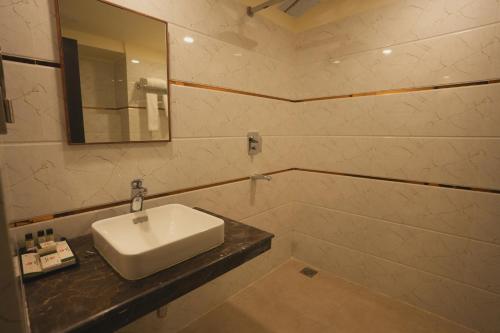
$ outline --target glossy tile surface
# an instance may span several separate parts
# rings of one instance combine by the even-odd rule
[[[298,272],[308,264],[294,260],[290,260],[279,268],[204,316],[181,331],[182,333],[225,332],[368,332],[438,332],[442,333],[475,332],[458,325],[370,291],[323,271],[311,278],[306,277]]]

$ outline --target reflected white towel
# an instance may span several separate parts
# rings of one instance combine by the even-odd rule
[[[158,101],[158,97],[156,93],[152,93],[148,92],[146,94],[146,102],[148,121],[148,130],[151,131],[155,131],[159,130],[159,122]]]
[[[163,94],[162,97],[163,104],[165,111],[164,109],[165,117],[168,117],[168,113],[169,109],[168,111],[169,105],[168,98],[168,94]]]

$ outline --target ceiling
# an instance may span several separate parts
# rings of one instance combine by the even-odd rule
[[[264,10],[256,14],[265,18],[285,28],[294,32],[299,32],[311,29],[318,26],[335,21],[389,4],[399,0],[320,0],[319,4],[312,8],[299,18],[292,17],[284,13],[278,9],[279,4]],[[248,6],[255,6],[265,2],[265,0],[238,0]]]

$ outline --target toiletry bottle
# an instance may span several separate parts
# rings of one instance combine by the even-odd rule
[[[33,234],[32,233],[29,233],[25,234],[25,245],[26,251],[29,251],[35,248],[35,243],[33,238]]]
[[[47,242],[52,241],[54,241],[54,235],[53,230],[52,228],[48,228],[47,230],[46,228],[46,240]]]
[[[40,230],[37,232],[37,236],[38,244],[44,243],[46,240],[45,234],[44,230]]]

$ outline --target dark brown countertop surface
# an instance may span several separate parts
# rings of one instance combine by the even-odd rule
[[[208,282],[270,249],[273,235],[250,226],[210,213],[225,220],[225,242],[218,247],[143,279],[135,281],[126,280],[113,270],[99,254],[88,255],[86,251],[95,251],[91,235],[83,236],[68,241],[80,260],[79,266],[66,269],[24,284],[31,328],[32,332],[109,332],[115,330],[164,305]]]

